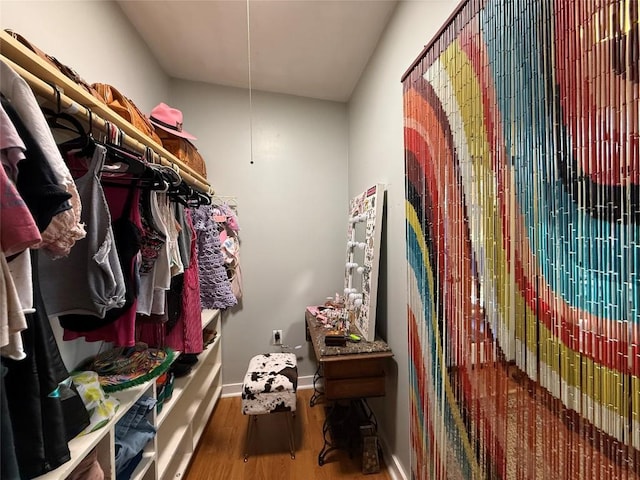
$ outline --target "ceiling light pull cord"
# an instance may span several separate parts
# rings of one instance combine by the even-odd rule
[[[248,73],[249,95],[249,118],[250,140],[250,164],[254,164],[253,151],[253,126],[252,103],[252,88],[251,65],[251,48],[250,25],[250,8],[249,4],[250,0],[246,0],[246,5],[247,27],[247,43],[248,65]]]

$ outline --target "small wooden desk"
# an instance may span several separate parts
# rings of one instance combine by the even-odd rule
[[[314,406],[320,398],[336,403],[343,400],[349,400],[347,409],[334,405],[328,409],[323,427],[324,445],[318,456],[318,463],[322,466],[328,453],[337,448],[347,448],[351,451],[359,440],[359,430],[368,429],[376,439],[377,422],[366,401],[367,397],[385,396],[385,363],[393,354],[387,343],[380,339],[376,339],[372,342],[361,341],[356,343],[347,342],[345,346],[326,346],[324,340],[327,330],[316,318],[318,312],[315,307],[308,307],[305,312],[306,338],[312,343],[318,364],[318,369],[314,377],[314,393],[310,401],[310,406]],[[336,436],[337,431],[346,432],[346,436],[357,437],[348,439],[345,447]],[[363,451],[363,472],[366,457],[370,458],[373,453]],[[323,391],[317,388],[318,379],[323,379]],[[353,325],[351,333],[360,334]],[[376,465],[378,452],[374,454]]]
[[[380,339],[376,339],[372,342],[363,341],[355,343],[349,342],[344,346],[325,346],[324,337],[327,331],[323,325],[319,323],[314,314],[313,307],[308,307],[305,312],[307,340],[312,342],[319,368],[324,381],[324,395],[327,400],[337,400],[381,396],[385,396],[385,361],[394,355],[386,342]],[[356,328],[352,326],[352,333],[360,334]]]

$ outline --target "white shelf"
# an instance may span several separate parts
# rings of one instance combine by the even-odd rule
[[[170,414],[174,407],[179,401],[185,390],[191,383],[193,378],[197,376],[202,369],[208,366],[207,362],[209,358],[216,349],[220,340],[220,336],[218,335],[214,342],[205,349],[198,357],[198,361],[194,366],[192,370],[188,375],[175,379],[172,395],[168,402],[164,404],[162,409],[157,418],[157,426],[161,426],[165,418]]]
[[[197,444],[207,424],[212,411],[215,406],[221,395],[222,389],[221,383],[216,389],[208,404],[205,406],[201,406],[201,412],[197,413],[193,423],[194,423],[195,429],[193,433],[194,439],[194,443]]]
[[[177,455],[173,458],[171,463],[164,469],[162,473],[159,477],[160,480],[164,480],[181,478],[186,471],[187,468],[191,459],[191,454],[185,454],[181,456]]]
[[[202,325],[202,329],[206,328],[212,321],[221,315],[221,311],[218,309],[207,309],[203,310],[201,315]]]
[[[158,463],[159,472],[165,472],[174,457],[182,453],[191,455],[193,449],[189,447],[185,453],[184,448],[184,443],[188,440],[189,436],[187,435],[189,427],[189,424],[181,424],[180,426],[172,431],[166,441],[160,442],[158,446],[159,450],[157,459]]]
[[[134,471],[131,476],[131,480],[140,480],[144,479],[151,466],[155,463],[155,452],[144,452],[142,459]]]
[[[190,373],[175,380],[172,397],[164,404],[161,413],[155,414],[155,408],[148,417],[155,426],[157,431],[156,436],[145,448],[142,459],[131,476],[132,480],[170,480],[182,476],[186,470],[199,440],[211,414],[222,392],[221,333],[221,312],[217,310],[203,310],[202,315],[202,326],[214,328],[217,332],[215,340],[204,349]],[[108,424],[100,429],[87,435],[73,439],[69,444],[72,459],[56,469],[36,479],[41,480],[61,480],[69,476],[87,454],[97,447],[98,451],[98,459],[105,473],[105,479],[115,480],[115,467],[114,462],[115,448],[114,443],[115,437],[114,426],[127,412],[144,393],[153,397],[157,394],[155,378],[143,384],[123,391],[108,394],[120,400],[120,407]]]
[[[203,329],[207,326],[213,327],[218,333],[215,339],[198,357],[198,361],[188,375],[175,380],[173,395],[157,418],[157,432],[156,439],[158,447],[157,459],[158,471],[158,480],[167,480],[179,478],[185,473],[206,424],[221,394],[222,389],[221,332],[220,312],[216,310],[203,311]]]

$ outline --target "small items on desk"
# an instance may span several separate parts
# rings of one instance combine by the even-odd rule
[[[351,333],[346,335],[339,331],[332,330],[328,332],[324,337],[324,342],[326,346],[345,346],[347,341],[356,343],[361,341],[361,337],[355,333]]]
[[[346,344],[347,338],[342,332],[338,331],[332,330],[325,335],[324,340],[325,345],[330,346],[345,346]]]

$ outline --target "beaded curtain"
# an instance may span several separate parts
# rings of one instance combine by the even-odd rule
[[[410,369],[411,473],[412,479],[640,479],[640,275],[639,0],[471,0],[464,2],[403,78]]]

